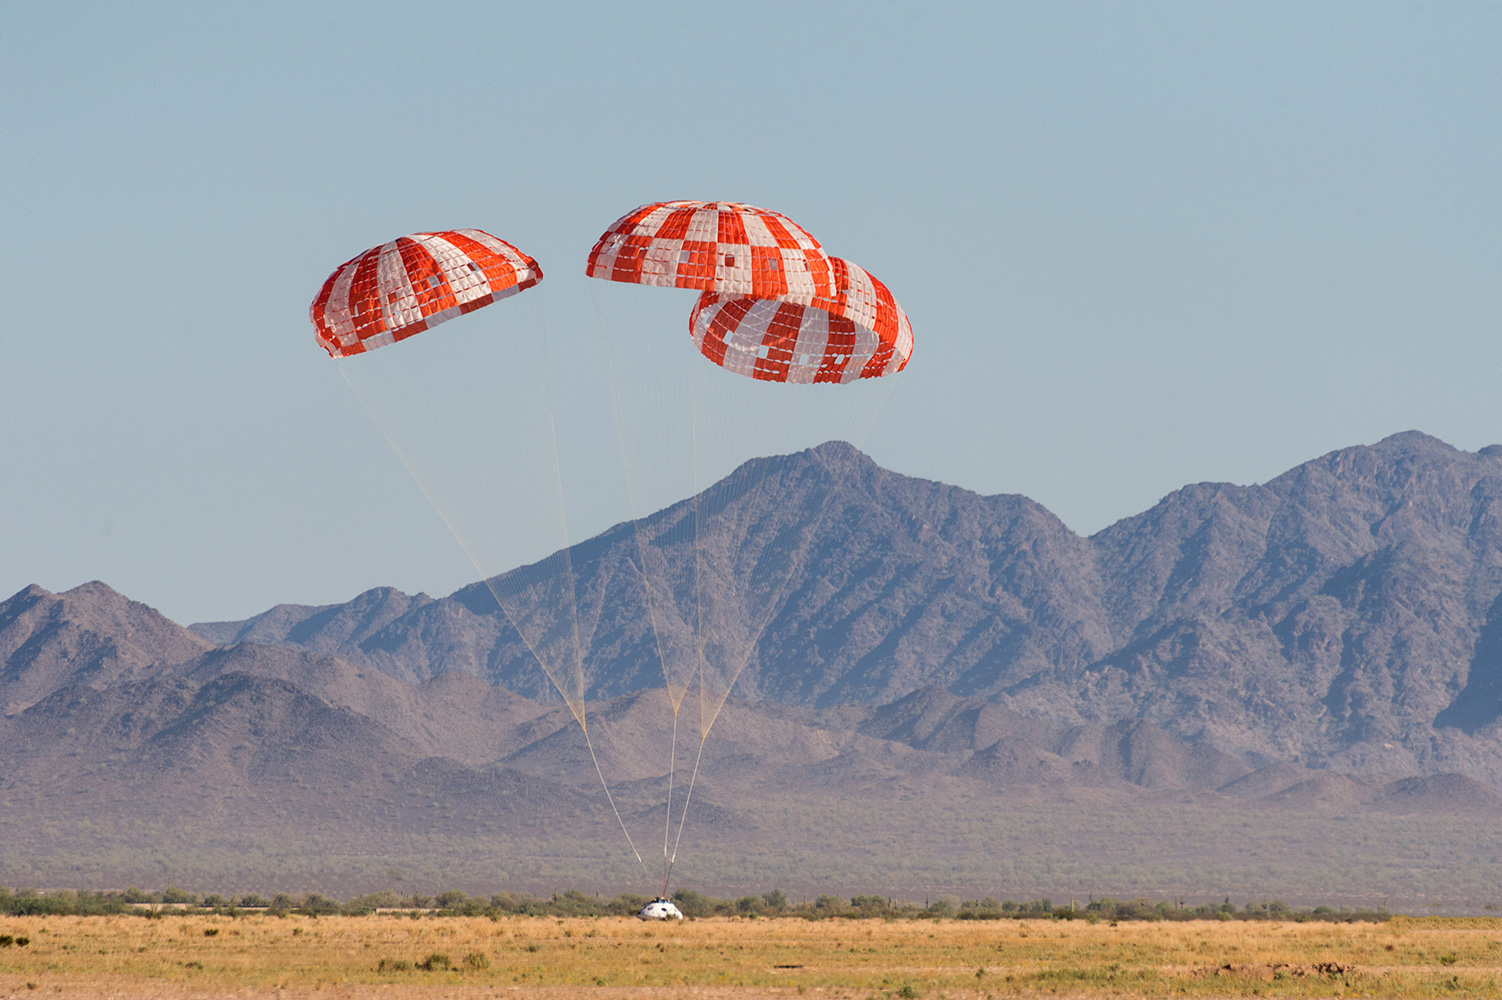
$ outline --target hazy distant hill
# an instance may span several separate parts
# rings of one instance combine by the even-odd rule
[[[1502,775],[1502,445],[1467,454],[1420,433],[1408,433],[1320,457],[1262,485],[1199,484],[1178,490],[1149,510],[1083,539],[1039,505],[1018,495],[988,496],[887,472],[842,444],[752,463],[737,479],[710,488],[698,502],[738,513],[719,520],[748,538],[796,538],[794,574],[735,690],[745,697],[813,707],[888,701],[928,686],[995,700],[1029,716],[1101,724],[1140,718],[1187,738],[1207,740],[1253,764],[1284,759],[1371,773],[1463,772],[1498,784]],[[414,682],[444,671],[468,672],[535,698],[548,698],[550,688],[483,585],[437,600],[380,588],[330,608],[282,606],[246,622],[194,625],[197,635],[219,644],[250,639],[340,655]],[[572,562],[584,611],[592,698],[609,697],[662,684],[628,524],[576,546]],[[692,510],[685,502],[644,521],[645,538],[681,565],[692,549],[670,529]],[[798,533],[797,517],[834,490],[817,532]]]
[[[38,649],[40,636],[87,635],[78,648],[101,649],[153,625],[129,672],[57,671],[61,685],[0,723],[0,884],[186,884],[259,891],[279,887],[347,894],[385,887],[545,890],[561,886],[644,891],[659,877],[672,714],[663,690],[649,690],[590,705],[589,732],[622,814],[648,864],[637,866],[600,791],[593,762],[573,715],[452,672],[413,684],[333,655],[251,643],[193,651],[189,634],[96,583],[56,596],[32,587],[0,606],[0,640],[13,650]],[[729,892],[787,889],[1035,895],[1058,891],[1215,895],[1262,891],[1308,900],[1374,902],[1385,896],[1453,891],[1462,871],[1467,890],[1502,892],[1502,868],[1477,816],[1496,816],[1502,795],[1459,774],[1393,780],[1275,764],[1257,771],[1205,742],[1187,742],[1139,719],[1101,726],[1030,717],[991,701],[927,686],[883,705],[845,703],[825,709],[733,700],[706,741],[679,870],[695,886]],[[680,731],[676,805],[681,809],[697,731]],[[62,609],[53,614],[15,614],[17,607]]]

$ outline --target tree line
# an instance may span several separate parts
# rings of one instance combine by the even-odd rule
[[[506,891],[484,898],[453,889],[431,895],[403,895],[391,890],[354,896],[342,902],[319,893],[258,895],[252,894],[193,893],[171,886],[155,892],[133,887],[122,891],[0,889],[0,914],[14,916],[41,915],[85,915],[135,913],[149,918],[185,913],[300,915],[362,915],[397,912],[412,916],[506,916],[599,917],[635,915],[650,898],[626,893],[607,899],[572,890],[541,898]],[[715,917],[825,919],[1083,920],[1088,922],[1186,920],[1384,921],[1393,915],[1384,908],[1316,907],[1298,910],[1276,900],[1233,904],[1228,897],[1220,904],[1166,900],[1102,898],[1056,906],[1051,900],[942,899],[919,903],[871,894],[846,898],[828,894],[794,902],[781,889],[727,900],[682,888],[672,898],[687,918]]]

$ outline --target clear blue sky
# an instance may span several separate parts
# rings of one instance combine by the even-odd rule
[[[58,591],[95,577],[183,622],[248,616],[278,602],[334,603],[376,584],[446,594],[475,575],[312,337],[305,310],[322,280],[342,259],[404,232],[476,225],[516,242],[543,262],[550,336],[564,339],[593,320],[583,255],[604,226],[637,203],[668,198],[737,199],[781,210],[888,282],[912,316],[918,347],[865,447],[885,467],[981,491],[1026,493],[1086,534],[1191,481],[1260,482],[1323,452],[1416,427],[1469,450],[1502,440],[1502,58],[1502,7],[1496,4],[1260,3],[800,4],[44,4],[8,6],[0,33],[0,344],[0,592],[34,582]],[[580,501],[579,532],[624,518],[601,463],[599,502]]]

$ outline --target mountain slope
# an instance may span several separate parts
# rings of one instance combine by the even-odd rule
[[[655,845],[684,825],[679,875],[698,887],[735,894],[769,889],[1032,895],[1081,889],[1129,894],[1246,890],[1324,901],[1363,900],[1362,893],[1453,891],[1462,872],[1467,890],[1502,885],[1489,825],[1502,794],[1455,773],[1395,780],[1278,764],[1256,772],[1208,743],[1184,741],[1143,720],[1122,720],[1106,726],[1026,716],[993,701],[928,686],[883,705],[839,704],[824,709],[730,699],[704,742],[686,709],[674,737],[674,711],[661,687],[586,705],[592,748],[568,707],[544,706],[452,671],[415,685],[331,654],[241,641],[177,663],[156,662],[108,681],[93,672],[0,719],[0,884],[175,884],[247,891],[312,890],[344,895],[406,883],[412,888],[645,890],[661,885]],[[598,781],[602,772],[643,862],[626,845]],[[96,615],[99,641],[125,641]],[[668,762],[674,757],[677,777],[669,803]]]
[[[161,665],[181,663],[198,656],[211,644],[144,605],[127,599],[96,580],[57,595],[32,585],[0,604],[0,711],[10,715],[65,686],[81,683],[100,688],[123,678],[144,675]]]
[[[1458,770],[1495,783],[1502,775],[1502,445],[1467,454],[1420,433],[1407,433],[1320,457],[1259,486],[1191,485],[1087,539],[1075,535],[1042,507],[1018,495],[989,497],[884,471],[844,444],[753,462],[697,498],[699,512],[709,511],[700,548],[742,554],[724,591],[722,620],[764,629],[734,688],[742,696],[813,707],[888,702],[928,686],[996,701],[1025,714],[1075,724],[1135,719],[1239,753],[1252,764],[1289,759],[1369,772],[1418,773]],[[549,683],[483,585],[435,601],[379,591],[315,613],[270,613],[247,624],[194,626],[202,637],[250,635],[300,648],[333,652],[413,681],[447,670],[470,673],[534,698],[552,698]],[[609,697],[662,684],[637,546],[685,576],[694,562],[692,534],[674,528],[696,508],[686,501],[641,522],[641,537],[625,524],[573,548],[589,697]],[[496,579],[495,586],[525,605],[527,581],[548,570],[541,565]],[[773,600],[764,596],[770,554],[785,561]],[[663,614],[655,615],[669,638],[688,626]],[[554,613],[538,600],[528,613]]]

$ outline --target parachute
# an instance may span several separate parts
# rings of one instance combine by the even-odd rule
[[[703,292],[690,317],[691,338],[704,356],[727,370],[761,380],[794,383],[847,383],[855,379],[879,377],[901,371],[912,354],[912,331],[907,316],[885,285],[858,266],[832,257],[837,293],[833,299],[816,297],[807,305],[777,299],[729,297],[717,292]]]
[[[614,284],[700,291],[689,317],[689,332],[698,353],[719,368],[688,367],[654,334],[666,325],[660,312],[623,322],[622,311],[647,306],[627,293],[595,294],[607,356],[612,360],[612,394],[633,511],[638,561],[674,721],[669,766],[663,895],[678,851],[670,841],[678,717],[687,692],[697,685],[701,742],[678,826],[679,842],[708,733],[787,592],[787,585],[857,460],[854,449],[816,449],[822,495],[803,511],[802,523],[771,530],[756,521],[768,507],[795,501],[748,459],[839,436],[861,443],[891,389],[868,384],[905,368],[914,347],[910,321],[887,287],[859,266],[829,254],[812,234],[782,214],[736,202],[671,201],[644,205],[623,216],[602,233],[588,256],[585,274]],[[644,498],[667,482],[674,485],[667,502],[687,498],[692,510],[675,515]],[[700,503],[701,490],[715,481],[727,502]]]
[[[394,343],[536,285],[544,277],[536,261],[508,243],[476,228],[408,235],[368,250],[343,264],[329,276],[309,309],[319,344],[335,358],[348,357]]]
[[[673,201],[644,205],[617,220],[601,236],[589,254],[586,275],[618,282],[680,288],[807,303],[818,297],[835,297],[832,267],[817,239],[780,213],[732,202]]]

